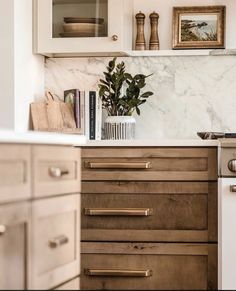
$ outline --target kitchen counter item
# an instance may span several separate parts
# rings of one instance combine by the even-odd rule
[[[205,139],[211,139],[228,138],[236,138],[236,133],[231,133],[215,132],[198,132],[197,134],[200,138]]]
[[[83,17],[85,18],[78,17],[80,18],[76,17],[64,17],[64,22],[67,23],[74,23],[72,24],[79,23],[87,23],[102,24],[104,23],[104,19],[102,18],[87,18]]]

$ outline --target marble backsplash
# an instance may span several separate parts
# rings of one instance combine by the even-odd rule
[[[169,139],[196,138],[196,131],[213,131],[236,132],[236,56],[206,56],[192,57],[143,57],[117,58],[125,61],[127,70],[133,74],[142,73],[147,75],[153,73],[153,76],[147,79],[147,85],[146,90],[154,91],[154,95],[148,99],[147,103],[140,107],[141,111],[141,116],[137,116],[136,137],[142,139],[162,138]],[[77,88],[81,90],[97,90],[97,83],[103,72],[107,63],[112,58],[91,58],[50,58],[46,60],[45,68],[46,72],[45,79],[45,87],[58,95],[63,98],[63,91],[68,89]]]

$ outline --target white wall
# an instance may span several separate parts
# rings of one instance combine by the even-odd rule
[[[34,101],[37,97],[42,95],[44,90],[44,57],[33,55],[32,50],[33,40],[32,33],[33,27],[32,0],[0,0],[0,35],[1,39],[0,52],[0,107],[0,128],[7,128],[24,131],[29,128],[29,104]]]
[[[148,46],[150,34],[150,24],[149,15],[154,11],[160,14],[159,25],[159,30],[160,48],[165,50],[166,49],[172,49],[172,8],[175,6],[182,6],[219,5],[226,5],[226,13],[227,17],[226,26],[227,33],[226,34],[226,48],[236,48],[236,39],[235,35],[236,19],[236,0],[174,0],[134,0],[134,15],[140,11],[146,14],[146,23],[145,28],[146,42]],[[136,25],[134,19],[134,29],[133,42],[136,35]]]
[[[14,49],[14,8],[14,0],[1,0],[0,5],[0,68],[0,127],[8,128],[12,128],[14,125],[14,110],[13,112],[14,104]]]

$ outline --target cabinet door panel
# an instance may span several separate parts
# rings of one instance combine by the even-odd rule
[[[28,257],[27,252],[28,238],[29,208],[29,204],[17,204],[19,205],[3,206],[0,207],[0,289],[5,290],[24,290],[28,287],[27,276]]]

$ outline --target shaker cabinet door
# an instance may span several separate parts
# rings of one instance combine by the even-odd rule
[[[27,268],[28,264],[27,253],[27,245],[28,247],[27,239],[29,216],[29,207],[27,203],[22,203],[9,206],[1,206],[0,209],[0,290],[26,290],[27,286]]]

